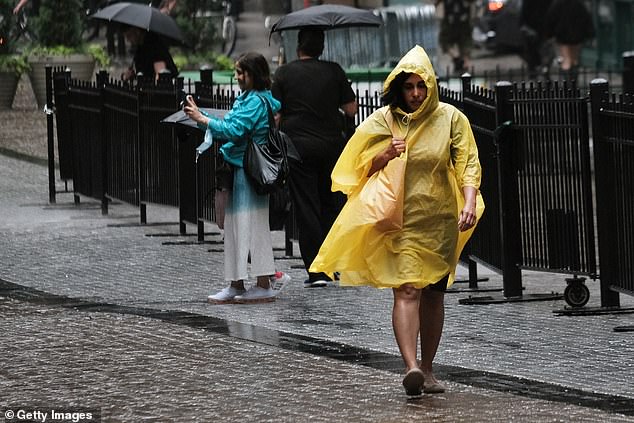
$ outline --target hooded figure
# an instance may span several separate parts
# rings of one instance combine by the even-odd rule
[[[402,72],[413,73],[421,77],[427,88],[427,95],[421,106],[411,113],[388,105],[377,110],[360,124],[341,155],[332,173],[332,190],[339,190],[348,195],[348,201],[334,224],[311,267],[311,271],[329,273],[340,272],[340,285],[368,285],[380,288],[396,287],[408,283],[418,288],[424,288],[450,274],[449,285],[453,282],[455,269],[462,249],[473,231],[458,232],[458,215],[464,203],[462,192],[464,186],[479,188],[481,174],[477,149],[469,122],[462,112],[453,106],[439,101],[436,77],[430,61],[422,47],[416,46],[403,57],[384,82],[384,92],[388,91],[393,80]],[[403,230],[389,233],[380,232],[371,224],[358,221],[358,194],[367,180],[373,158],[388,146],[393,135],[385,115],[391,111],[394,124],[405,138],[408,154],[405,183]],[[481,216],[485,207],[479,194],[477,200],[477,217]]]
[[[346,146],[332,172],[332,189],[341,191],[348,195],[348,200],[324,241],[309,271],[329,273],[340,272],[340,285],[367,285],[379,288],[392,288],[394,297],[392,316],[393,331],[405,365],[403,384],[407,395],[442,393],[445,389],[434,376],[432,365],[441,337],[444,320],[444,291],[453,282],[455,269],[461,251],[482,213],[484,206],[478,190],[481,172],[476,144],[468,121],[464,114],[453,106],[439,102],[436,78],[427,54],[417,45],[405,55],[385,81],[383,99],[388,105],[377,110],[360,125]],[[388,231],[379,230],[376,217],[366,211],[373,207],[361,201],[360,193],[370,178],[397,158],[405,162],[402,228]],[[422,358],[418,359],[418,339]]]

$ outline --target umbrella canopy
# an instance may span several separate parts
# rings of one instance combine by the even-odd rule
[[[189,128],[199,129],[196,122],[187,116],[183,110],[179,110],[163,119],[160,122],[165,124],[174,125],[178,128],[184,129]],[[215,109],[211,108],[201,108],[199,109],[208,113],[212,116],[219,118],[223,118],[228,111],[228,110]]]
[[[308,27],[325,30],[338,28],[372,26],[377,27],[381,25],[382,21],[380,17],[373,14],[371,11],[347,6],[330,4],[324,4],[310,7],[297,11],[288,14],[279,19],[271,28],[271,33],[286,30],[296,29]]]
[[[106,7],[91,15],[91,18],[133,26],[158,34],[178,43],[183,43],[183,36],[178,26],[173,18],[148,5],[136,3],[120,2]]]

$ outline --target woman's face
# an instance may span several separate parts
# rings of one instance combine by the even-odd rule
[[[420,76],[416,74],[411,74],[405,81],[403,85],[402,92],[405,103],[408,110],[405,112],[411,113],[417,110],[423,103],[427,95],[427,88],[424,82]]]
[[[239,88],[243,91],[247,91],[253,88],[253,81],[250,75],[247,71],[243,71],[237,62],[235,65],[235,77],[238,82]]]

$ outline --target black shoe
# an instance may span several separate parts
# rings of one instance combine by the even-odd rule
[[[311,281],[310,279],[306,279],[304,282],[304,287],[307,288],[313,288],[324,287],[328,286],[328,281],[324,280],[317,280]]]

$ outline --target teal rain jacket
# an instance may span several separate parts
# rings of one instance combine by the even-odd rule
[[[274,114],[280,109],[281,103],[273,97],[270,90],[255,91],[250,89],[237,97],[231,110],[221,119],[207,115],[210,119],[206,129],[206,143],[211,143],[213,138],[218,138],[227,141],[220,147],[220,151],[227,162],[238,167],[243,167],[243,157],[250,137],[259,144],[266,143],[269,128],[267,107],[259,97],[268,100]]]

